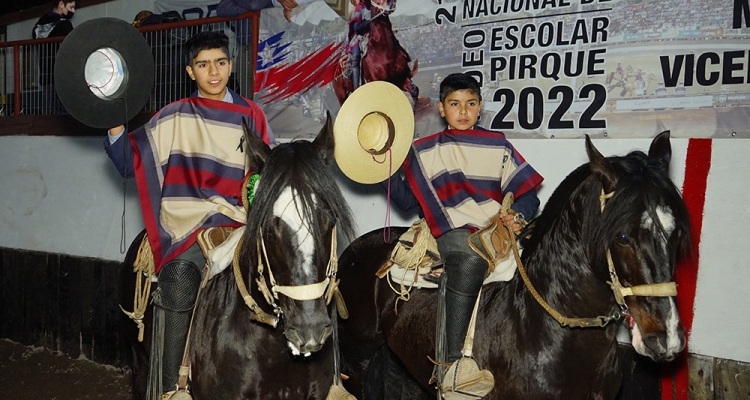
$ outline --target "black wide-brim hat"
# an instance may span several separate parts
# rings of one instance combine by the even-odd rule
[[[154,82],[154,63],[150,47],[141,33],[124,20],[113,18],[98,18],[81,23],[63,41],[56,56],[54,72],[56,92],[66,110],[75,118],[86,125],[96,128],[109,128],[124,124],[138,113],[148,101]],[[87,77],[93,73],[112,77],[96,83],[87,82]],[[90,58],[105,62],[87,62]]]

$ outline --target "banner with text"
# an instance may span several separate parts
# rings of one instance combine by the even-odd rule
[[[418,136],[434,133],[445,125],[436,110],[440,80],[451,72],[468,72],[481,83],[483,100],[482,127],[503,131],[510,137],[579,137],[585,134],[614,137],[649,137],[668,129],[677,137],[750,137],[750,29],[745,27],[750,19],[749,0],[467,0],[456,2],[441,0],[360,0],[357,14],[349,0],[328,0],[308,3],[294,9],[289,23],[278,8],[265,9],[261,15],[260,38],[254,99],[265,108],[276,135],[293,137],[317,131],[328,109],[335,114],[348,93],[352,78],[351,41],[357,34],[353,24],[367,18],[370,22],[364,31],[360,75],[367,80],[387,80],[401,87],[414,105]]]

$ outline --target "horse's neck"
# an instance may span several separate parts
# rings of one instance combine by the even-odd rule
[[[380,39],[375,40],[374,43],[379,43],[383,40],[391,41],[394,36],[392,29],[392,24],[387,14],[382,14],[373,19],[371,25],[371,36],[375,36]],[[369,42],[373,44],[373,41]]]
[[[573,216],[570,210],[564,210],[558,220],[543,237],[533,253],[524,254],[526,268],[528,272],[529,279],[543,299],[551,306],[566,317],[593,317],[605,314],[614,303],[611,291],[594,270],[585,251],[584,239],[580,234],[570,231]],[[525,296],[526,303],[536,303],[532,296]]]

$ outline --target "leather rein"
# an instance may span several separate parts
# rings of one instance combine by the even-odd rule
[[[272,272],[262,234],[260,230],[256,244],[258,256],[257,269],[259,276],[255,281],[266,302],[273,307],[275,315],[268,314],[262,309],[249,293],[241,273],[239,264],[240,252],[245,237],[241,238],[236,248],[233,260],[233,270],[238,289],[245,303],[252,312],[250,319],[276,327],[278,323],[279,318],[283,312],[276,302],[279,293],[296,300],[313,300],[325,296],[326,304],[329,304],[338,287],[339,281],[336,277],[338,265],[338,260],[336,251],[337,245],[336,227],[334,225],[331,235],[331,250],[326,273],[326,278],[319,282],[307,285],[283,286],[277,285]],[[271,287],[269,288],[264,277],[264,272],[267,267]]]
[[[630,315],[624,296],[640,296],[671,297],[677,295],[676,282],[670,282],[638,285],[630,287],[625,287],[621,285],[615,269],[610,250],[607,247],[606,255],[611,281],[607,281],[620,308],[608,316],[601,316],[590,318],[577,318],[564,316],[547,303],[535,289],[529,279],[521,261],[515,234],[511,226],[507,227],[511,237],[512,247],[519,271],[524,283],[536,301],[562,326],[579,327],[583,328],[594,327],[604,327],[610,322]],[[601,212],[603,212],[606,201],[613,196],[614,192],[605,193],[603,189],[600,195]]]

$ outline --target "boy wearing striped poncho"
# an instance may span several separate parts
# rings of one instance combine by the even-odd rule
[[[217,32],[201,32],[190,38],[184,45],[187,74],[196,82],[198,89],[191,97],[166,105],[146,124],[125,137],[123,125],[112,129],[103,141],[107,153],[123,176],[136,178],[142,212],[159,282],[154,297],[154,327],[163,326],[162,341],[151,342],[152,365],[162,365],[161,372],[151,367],[148,388],[148,399],[167,398],[176,387],[191,315],[201,278],[201,269],[206,261],[196,242],[197,233],[204,228],[220,226],[236,227],[246,223],[246,214],[241,198],[241,186],[244,178],[253,171],[248,171],[242,145],[243,135],[242,120],[246,120],[251,131],[269,145],[275,142],[264,113],[256,104],[226,87],[232,68],[232,62],[229,58],[227,35]]]
[[[415,141],[402,167],[405,180],[397,173],[384,183],[390,185],[391,198],[398,207],[407,211],[419,206],[420,215],[424,218],[437,242],[439,252],[444,262],[444,273],[446,277],[446,361],[451,364],[442,380],[440,387],[444,399],[465,399],[466,395],[481,398],[494,388],[494,378],[488,370],[480,370],[472,358],[462,356],[462,347],[479,290],[488,272],[488,263],[470,248],[468,241],[469,235],[488,224],[489,220],[500,210],[505,193],[512,192],[516,201],[510,206],[518,215],[506,215],[503,219],[504,226],[512,226],[517,234],[521,229],[519,218],[530,218],[535,214],[540,203],[536,191],[543,179],[524,159],[502,133],[486,130],[476,125],[482,105],[479,85],[473,77],[459,72],[446,77],[440,84],[439,112],[449,125],[446,130]]]

